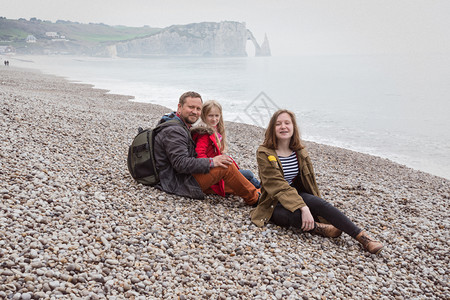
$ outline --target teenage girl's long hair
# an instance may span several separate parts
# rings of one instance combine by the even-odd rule
[[[214,100],[208,100],[203,104],[201,113],[201,117],[202,121],[206,124],[206,117],[214,106],[215,107],[219,110],[220,115],[219,120],[219,121],[215,130],[222,136],[222,140],[220,141],[217,135],[218,134],[215,134],[216,140],[221,152],[223,153],[225,152],[227,148],[226,143],[226,136],[225,127],[223,119],[222,107],[218,101]]]
[[[293,134],[290,141],[289,148],[294,151],[297,151],[305,147],[302,142],[300,136],[300,132],[297,125],[295,114],[290,111],[285,109],[282,109],[275,112],[271,118],[268,126],[265,132],[265,137],[264,141],[262,145],[267,148],[276,150],[278,147],[278,143],[276,135],[275,126],[276,128],[276,122],[279,116],[283,113],[287,113],[290,117],[292,121],[293,127]]]

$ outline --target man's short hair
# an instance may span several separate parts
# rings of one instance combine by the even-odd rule
[[[180,96],[179,103],[182,107],[183,106],[186,100],[186,98],[190,97],[193,98],[200,98],[202,101],[201,95],[198,93],[193,91],[189,91],[184,93]],[[203,101],[202,102],[203,104]]]

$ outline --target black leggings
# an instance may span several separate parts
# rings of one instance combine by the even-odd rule
[[[310,211],[316,222],[320,221],[316,217],[321,216],[337,228],[355,238],[362,230],[358,227],[347,217],[339,210],[329,203],[319,197],[303,192],[298,192],[310,210]],[[288,227],[301,228],[302,224],[301,211],[298,209],[292,212],[283,207],[281,203],[277,203],[270,220],[277,225],[284,227]]]

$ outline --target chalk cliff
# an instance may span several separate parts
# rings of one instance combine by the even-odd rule
[[[267,36],[267,34],[265,34],[265,37],[263,42],[261,46],[261,50],[260,51],[259,56],[271,56],[271,52],[268,39]]]
[[[257,55],[270,55],[270,49],[266,38],[263,51],[252,34],[246,27],[245,23],[226,21],[218,23],[210,22],[195,23],[186,25],[175,25],[168,27],[153,35],[143,38],[136,39],[125,42],[118,43],[114,45],[115,49],[109,49],[109,52],[121,57],[163,56],[247,56],[246,49],[247,40],[252,40],[254,44]]]

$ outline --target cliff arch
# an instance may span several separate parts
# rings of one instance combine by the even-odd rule
[[[255,56],[271,56],[271,53],[269,43],[267,38],[267,34],[266,33],[265,38],[261,46],[259,45],[251,31],[247,29],[247,40],[248,40],[252,41],[255,48]]]

